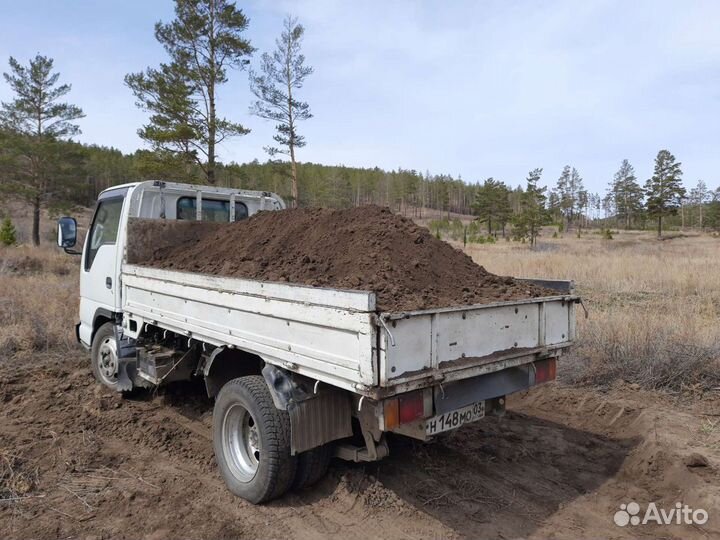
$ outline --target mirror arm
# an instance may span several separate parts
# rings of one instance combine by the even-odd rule
[[[67,254],[74,255],[82,255],[82,252],[80,251],[73,250],[69,248],[63,248],[65,253]]]

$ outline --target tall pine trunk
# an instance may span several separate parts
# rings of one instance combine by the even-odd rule
[[[209,99],[210,115],[208,125],[208,145],[207,180],[210,185],[214,185],[216,181],[215,174],[215,168],[216,120],[215,103],[214,88],[209,88]]]
[[[209,19],[210,27],[209,52],[210,74],[207,91],[208,95],[209,112],[208,123],[208,147],[207,180],[210,185],[216,184],[215,171],[215,152],[217,128],[216,119],[215,85],[218,75],[216,68],[215,29],[215,1],[213,0],[209,4]]]
[[[684,230],[685,228],[685,220],[684,205],[682,202],[680,206],[681,208],[681,230]]]
[[[291,142],[289,146],[291,161],[291,196],[293,200],[292,205],[296,209],[298,206],[298,199],[299,195],[298,188],[297,167],[295,157],[295,153],[294,144]]]
[[[699,206],[700,218],[699,226],[700,224],[700,229],[702,232],[703,228],[703,205],[702,200]]]
[[[40,238],[39,231],[40,221],[41,203],[40,196],[36,195],[33,202],[33,210],[32,233],[32,240],[34,246],[40,246]]]
[[[288,147],[290,155],[291,165],[291,189],[292,207],[297,208],[299,204],[299,197],[297,171],[295,156],[295,137],[293,111],[293,98],[291,80],[291,75],[290,54],[289,49],[286,55],[286,62],[285,66],[287,86],[287,109],[289,133],[288,142]]]

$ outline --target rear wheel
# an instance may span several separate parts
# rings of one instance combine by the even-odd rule
[[[118,387],[118,378],[119,358],[117,344],[115,337],[114,324],[109,322],[102,325],[96,332],[92,342],[91,353],[91,361],[93,373],[97,381],[116,391]]]
[[[293,484],[293,489],[299,489],[313,485],[323,478],[327,472],[332,455],[333,448],[333,444],[325,444],[325,445],[309,450],[298,455],[298,459],[297,470]]]
[[[290,422],[288,413],[277,409],[262,376],[248,376],[231,380],[223,386],[216,399],[213,416],[213,444],[220,473],[231,492],[253,503],[262,503],[281,496],[289,489],[295,476],[297,460],[290,453]]]

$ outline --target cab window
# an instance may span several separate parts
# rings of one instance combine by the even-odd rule
[[[229,211],[230,205],[229,201],[224,201],[209,199],[202,199],[202,212],[201,217],[202,221],[225,222],[229,222]],[[180,197],[177,203],[177,219],[188,220],[196,220],[197,199],[192,197]],[[247,206],[241,202],[235,202],[235,221],[247,218],[248,214]]]
[[[124,197],[114,197],[99,201],[88,236],[88,248],[86,252],[85,270],[89,270],[91,267],[99,249],[103,245],[115,245],[117,238]]]

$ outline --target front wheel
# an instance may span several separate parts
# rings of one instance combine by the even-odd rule
[[[118,390],[118,384],[119,357],[117,343],[115,336],[114,324],[109,322],[102,325],[96,332],[92,342],[91,353],[91,358],[92,370],[96,380],[111,389]]]
[[[265,502],[280,496],[290,488],[296,473],[296,458],[290,455],[290,421],[288,412],[276,409],[269,390],[262,376],[247,376],[231,380],[223,386],[216,399],[213,415],[213,445],[220,473],[231,492],[255,504]]]

